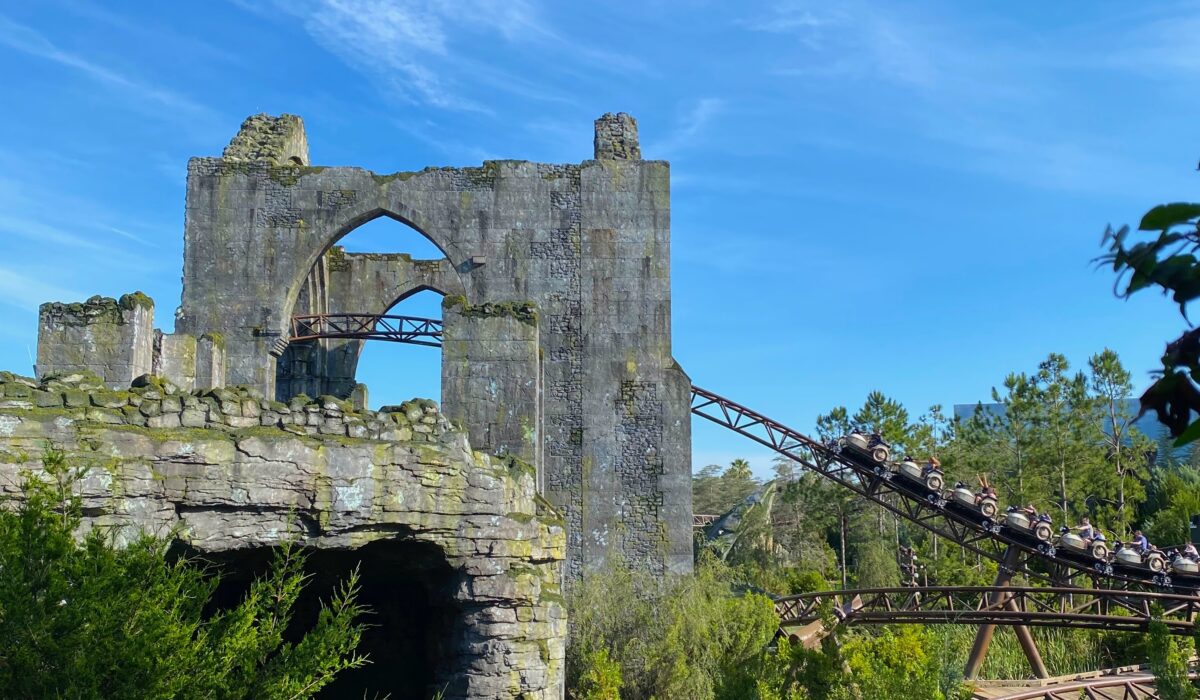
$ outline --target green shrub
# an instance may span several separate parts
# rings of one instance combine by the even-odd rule
[[[620,691],[622,684],[620,665],[610,657],[607,649],[601,648],[588,653],[583,660],[578,687],[571,695],[574,700],[620,700]]]
[[[59,453],[49,452],[43,460],[47,478],[24,475],[21,500],[0,509],[0,698],[308,698],[331,681],[338,672],[364,665],[367,659],[354,653],[363,628],[354,621],[363,610],[356,604],[357,574],[351,576],[323,607],[313,628],[295,643],[283,641],[293,605],[304,585],[303,558],[295,548],[281,547],[268,574],[254,582],[240,605],[207,617],[204,612],[218,580],[191,561],[167,561],[164,542],[144,535],[120,549],[98,528],[79,541],[73,535],[81,523],[81,504],[72,487],[82,473],[68,469]]]

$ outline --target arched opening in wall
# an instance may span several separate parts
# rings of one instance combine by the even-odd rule
[[[356,380],[369,388],[369,408],[376,409],[385,405],[396,405],[413,398],[427,398],[441,403],[441,369],[442,357],[440,348],[427,346],[378,341],[364,343],[358,360]],[[386,315],[441,320],[443,293],[424,288],[399,301],[386,311]]]
[[[314,626],[322,604],[328,602],[336,587],[358,566],[361,588],[357,601],[371,610],[361,621],[368,625],[356,651],[369,657],[371,662],[362,668],[342,673],[316,697],[328,699],[401,698],[431,698],[453,676],[464,635],[463,614],[450,596],[458,586],[460,573],[452,569],[438,546],[409,539],[390,539],[374,541],[357,549],[327,549],[305,548],[305,572],[309,578],[293,610],[293,616],[284,640],[293,643]],[[213,562],[222,576],[212,600],[210,612],[231,608],[243,600],[253,580],[269,571],[276,548],[262,547],[204,555],[205,560]]]
[[[301,289],[293,313],[293,337],[318,336],[292,342],[277,363],[277,398],[285,401],[299,394],[313,396],[332,395],[372,409],[418,397],[441,401],[441,355],[437,347],[387,340],[395,337],[438,343],[438,338],[386,332],[411,329],[414,322],[380,315],[440,320],[442,294],[459,290],[462,284],[443,251],[417,230],[384,215],[355,227],[317,261]]]

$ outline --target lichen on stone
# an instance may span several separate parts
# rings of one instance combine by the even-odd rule
[[[446,311],[454,311],[465,317],[488,318],[509,317],[534,327],[538,324],[539,317],[536,305],[531,301],[489,302],[478,305],[471,305],[463,295],[447,295],[443,300],[442,308]]]

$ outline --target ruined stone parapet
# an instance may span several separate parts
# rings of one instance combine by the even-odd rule
[[[626,112],[606,113],[595,121],[594,155],[595,159],[630,160],[640,160],[642,156],[639,141],[637,120]]]
[[[164,378],[176,386],[186,391],[219,388],[225,386],[224,348],[220,336],[206,335],[198,339],[191,335],[182,333],[166,334],[156,331],[153,374]]]
[[[414,401],[385,412],[352,412],[342,403],[327,400],[275,405],[243,387],[199,393],[181,391],[161,380],[146,378],[127,391],[105,390],[98,378],[83,374],[43,382],[0,373],[0,493],[17,496],[21,470],[40,471],[39,457],[49,444],[65,453],[68,464],[86,470],[80,483],[87,529],[106,526],[120,542],[141,531],[176,537],[203,553],[228,555],[293,541],[310,548],[355,550],[389,540],[434,545],[453,570],[456,584],[440,591],[437,602],[456,617],[445,640],[445,660],[437,669],[437,684],[452,699],[514,698],[561,699],[566,621],[559,586],[566,552],[564,524],[537,494],[533,470],[518,461],[495,458],[472,451],[464,433],[451,428],[430,402]]]
[[[37,361],[37,374],[43,376],[61,372],[89,371],[99,376],[111,388],[127,387],[133,379],[153,370],[155,335],[153,326],[154,302],[144,294],[136,292],[117,299],[95,296],[82,303],[47,303],[40,306]]]
[[[305,166],[309,165],[309,151],[302,118],[295,115],[285,114],[275,117],[265,114],[258,114],[248,117],[242,124],[239,131],[224,150],[222,158],[234,162],[244,161],[269,163],[278,166],[290,165]]]
[[[513,455],[537,467],[538,475],[542,475],[540,410],[542,386],[539,345],[538,316],[535,306],[530,301],[472,306],[462,297],[447,297],[443,302],[444,334],[442,376],[442,406],[447,416],[457,423],[467,427],[472,444],[489,453]]]
[[[102,424],[149,428],[202,428],[220,430],[235,430],[258,427],[268,427],[303,436],[331,436],[384,441],[427,442],[450,427],[432,400],[421,399],[383,408],[379,411],[356,411],[350,402],[326,395],[315,399],[300,395],[285,403],[265,399],[256,389],[244,386],[188,391],[161,377],[146,375],[135,380],[134,386],[118,390],[108,388],[100,378],[90,372],[51,374],[39,381],[0,372],[0,410],[62,409],[67,418]]]
[[[215,333],[207,333],[196,340],[196,364],[195,389],[202,389],[223,388],[226,384],[226,369],[225,346],[223,337]]]

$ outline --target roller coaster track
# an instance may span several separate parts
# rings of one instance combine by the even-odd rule
[[[1173,635],[1190,635],[1195,631],[1194,623],[1200,613],[1200,598],[1188,595],[1134,591],[1052,587],[935,586],[931,587],[903,587],[819,592],[776,598],[775,608],[783,630],[810,624],[830,615],[839,622],[846,625],[899,623],[1044,626],[1136,632],[1145,632],[1152,618],[1152,606],[1159,605],[1164,610],[1160,618]]]
[[[972,697],[979,700],[1156,700],[1160,697],[1155,686],[1155,678],[1146,667],[1125,667],[1120,668],[1059,677],[1033,682],[990,681],[979,683]],[[1188,673],[1190,679],[1195,681],[1199,676],[1193,667]]]
[[[737,403],[699,387],[692,386],[691,412],[740,434],[843,486],[908,521],[967,550],[1011,568],[1011,572],[1059,585],[1069,585],[1081,578],[1103,581],[1107,588],[1163,590],[1169,581],[1149,574],[1140,577],[1136,572],[1103,572],[1096,569],[1091,561],[1058,556],[1053,548],[1042,546],[1013,534],[998,525],[950,508],[939,496],[918,487],[912,487],[882,466],[870,468],[844,455],[835,447],[823,444],[795,430]],[[1019,551],[1022,556],[1006,560],[1009,551]]]

